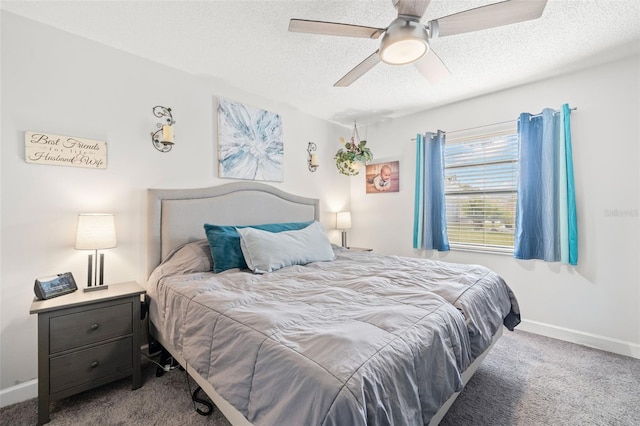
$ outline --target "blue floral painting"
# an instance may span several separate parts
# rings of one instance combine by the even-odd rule
[[[220,99],[218,107],[219,155],[219,177],[266,181],[284,181],[283,164],[283,142],[281,117],[277,114],[225,99]]]

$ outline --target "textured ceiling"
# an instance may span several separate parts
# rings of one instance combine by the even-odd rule
[[[294,18],[341,22],[384,28],[397,16],[391,0],[204,1],[105,1],[1,1],[3,9],[163,64],[197,75],[206,75],[249,92],[283,103],[315,116],[345,124],[353,121],[370,122],[430,108],[513,86],[635,53],[640,50],[640,1],[633,0],[549,0],[541,19],[498,28],[432,40],[431,46],[452,72],[451,78],[436,85],[429,84],[412,65],[394,66],[381,63],[348,88],[334,88],[333,83],[378,48],[378,40],[336,37],[288,32],[288,20]],[[491,0],[432,0],[422,22],[495,2]]]

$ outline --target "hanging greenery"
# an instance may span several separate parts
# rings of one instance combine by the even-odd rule
[[[339,172],[347,176],[353,176],[359,174],[357,163],[361,163],[365,164],[373,159],[373,155],[370,149],[366,146],[367,140],[360,140],[356,125],[354,121],[354,127],[350,141],[345,144],[344,148],[340,148],[334,157]],[[340,141],[344,142],[343,137]]]

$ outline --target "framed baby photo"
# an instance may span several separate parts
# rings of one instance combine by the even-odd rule
[[[369,194],[376,193],[399,192],[399,161],[393,161],[387,162],[366,165],[366,193]]]

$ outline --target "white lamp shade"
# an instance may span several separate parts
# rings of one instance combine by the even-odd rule
[[[341,229],[350,229],[351,227],[351,213],[349,212],[338,212],[336,218],[336,228]]]
[[[115,229],[114,214],[78,214],[77,231],[75,249],[82,250],[93,250],[113,248],[117,246]]]

